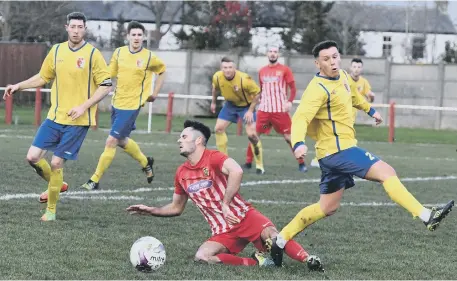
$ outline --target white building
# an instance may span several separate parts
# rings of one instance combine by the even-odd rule
[[[360,38],[364,43],[365,56],[374,58],[383,57],[387,57],[396,63],[435,63],[439,61],[445,50],[445,44],[448,40],[452,44],[457,42],[457,37],[456,30],[448,14],[446,6],[427,7],[426,2],[413,4],[409,4],[402,6],[386,6],[366,5],[355,2],[337,3],[331,11],[332,16],[341,21],[345,21],[362,31],[360,33]]]

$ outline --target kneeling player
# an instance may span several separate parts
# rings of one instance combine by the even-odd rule
[[[210,225],[213,235],[199,247],[194,260],[209,263],[220,263],[234,265],[252,266],[256,265],[263,266],[273,265],[273,261],[261,253],[271,248],[272,240],[279,233],[271,221],[242,198],[238,193],[243,173],[242,169],[237,162],[219,151],[206,149],[206,145],[211,133],[210,129],[202,123],[191,121],[186,121],[178,142],[180,149],[180,154],[188,160],[178,168],[175,177],[175,190],[172,202],[162,207],[150,207],[142,205],[136,205],[126,208],[128,212],[163,217],[178,216],[182,213],[189,198],[194,202]],[[306,262],[309,255],[298,243],[292,240],[285,246],[285,253],[293,259],[302,262]],[[250,241],[260,252],[254,253],[253,258],[235,256],[244,249]],[[320,263],[314,269],[321,269]]]

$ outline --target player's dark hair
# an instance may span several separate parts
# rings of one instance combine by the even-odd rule
[[[85,15],[83,13],[79,12],[73,12],[67,15],[67,23],[68,25],[71,20],[82,20],[84,23],[85,26],[87,19]]]
[[[145,34],[145,27],[140,23],[136,21],[133,21],[129,22],[129,23],[127,27],[127,31],[129,34],[131,30],[134,29],[141,29]]]
[[[358,58],[353,58],[351,62],[351,64],[355,62],[355,63],[359,63],[363,64],[363,63],[362,59]]]
[[[221,64],[223,62],[234,62],[231,58],[227,57],[223,57],[221,60]]]
[[[328,49],[332,47],[336,47],[338,50],[338,46],[336,42],[331,40],[327,40],[318,43],[313,47],[312,52],[315,58],[319,57],[319,54],[321,50],[323,50]]]
[[[186,120],[184,123],[184,128],[186,128],[190,127],[202,133],[205,138],[204,145],[206,146],[207,143],[211,135],[211,131],[209,127],[200,122],[192,120]]]

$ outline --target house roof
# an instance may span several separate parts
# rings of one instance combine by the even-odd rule
[[[336,2],[329,13],[330,17],[339,21],[348,23],[360,30],[365,31],[390,32],[405,32],[407,28],[409,33],[424,33],[457,34],[456,29],[448,15],[441,13],[438,9],[421,7],[392,6],[369,5],[358,2]],[[121,13],[126,21],[135,20],[142,22],[155,23],[155,16],[150,10],[133,3],[133,1],[85,1],[83,2],[75,1],[73,5],[78,9],[85,13],[90,20],[95,20],[116,21]],[[254,26],[275,27],[287,27],[289,20],[289,14],[284,5],[278,4],[274,2],[264,2],[259,11],[256,11],[257,16],[254,20]],[[180,1],[167,1],[166,4],[166,9],[162,19],[163,23],[171,22],[173,13],[184,2]],[[182,10],[175,15],[174,22],[180,22]],[[142,2],[146,4],[150,2],[149,1]]]
[[[154,14],[148,9],[132,2],[135,1],[81,1],[83,2],[76,1],[73,2],[74,8],[82,11],[88,18],[90,20],[117,21],[120,15],[127,21],[131,21],[134,20],[146,23],[154,23],[156,19]],[[172,14],[178,7],[182,5],[182,1],[169,1],[165,2],[166,8],[161,21],[167,23],[172,21]],[[181,13],[179,12],[175,17],[175,21],[180,21]],[[148,5],[150,1],[137,1]]]

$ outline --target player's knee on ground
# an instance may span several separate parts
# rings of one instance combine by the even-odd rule
[[[396,176],[396,172],[394,168],[385,162],[383,161],[379,161],[376,163],[370,168],[365,176],[365,179],[370,180],[377,181],[381,183],[382,183],[392,176]]]
[[[194,261],[198,262],[202,262],[209,263],[210,261],[211,256],[209,254],[199,250],[199,251],[195,254]]]
[[[114,148],[119,144],[121,143],[115,138],[110,135],[107,139],[105,145],[108,147]]]

